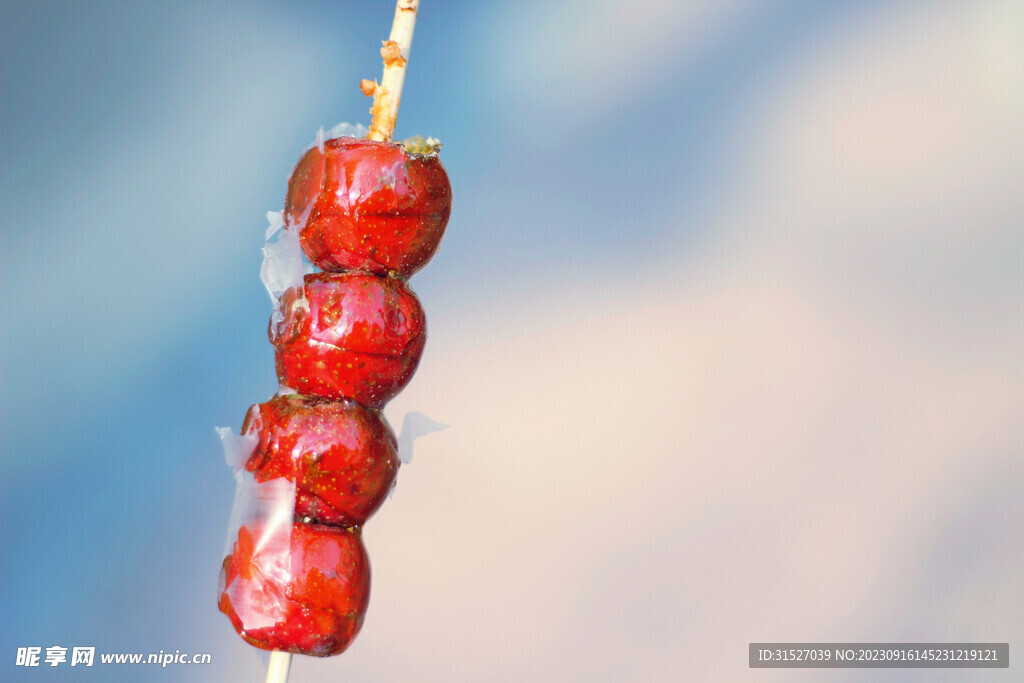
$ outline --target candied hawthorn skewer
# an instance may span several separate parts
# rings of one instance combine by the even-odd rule
[[[284,219],[311,261],[327,272],[308,276],[283,294],[268,329],[281,382],[301,393],[279,395],[248,410],[241,434],[255,445],[240,464],[251,482],[250,518],[243,521],[222,568],[219,606],[246,642],[272,651],[267,681],[286,682],[292,653],[326,656],[343,652],[359,631],[369,599],[370,568],[361,540],[361,525],[374,513],[393,484],[398,464],[396,438],[378,410],[406,385],[417,367],[425,340],[425,321],[420,303],[404,281],[431,259],[444,232],[451,206],[451,186],[436,154],[439,144],[432,140],[391,143],[419,1],[398,0],[391,36],[381,50],[385,66],[381,83],[362,82],[363,93],[375,95],[368,139],[335,138],[306,151],[289,182]]]

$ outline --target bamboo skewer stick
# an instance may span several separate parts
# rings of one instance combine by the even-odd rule
[[[267,674],[266,683],[286,683],[288,678],[292,659],[292,653],[275,650],[271,652]]]
[[[419,0],[398,0],[393,24],[389,40],[385,41],[381,50],[381,55],[384,61],[384,69],[380,84],[364,81],[361,85],[363,92],[374,96],[374,102],[371,110],[372,118],[368,138],[372,140],[390,142],[393,136],[405,78],[419,4]]]

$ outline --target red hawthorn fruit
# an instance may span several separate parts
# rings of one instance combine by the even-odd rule
[[[285,394],[250,408],[242,425],[242,435],[257,435],[259,442],[245,466],[260,483],[278,477],[284,477],[296,483],[295,515],[329,525],[349,527],[360,525],[379,508],[395,479],[399,464],[396,437],[380,413],[352,401],[329,401]]]
[[[381,275],[393,274],[406,279],[426,264],[435,252],[447,226],[451,205],[451,184],[436,153],[422,154],[409,152],[402,144],[351,138],[336,138],[325,141],[323,152],[315,146],[305,153],[290,178],[285,205],[285,216],[289,223],[300,227],[300,240],[307,257],[320,268],[327,271],[362,270]]]
[[[380,277],[359,272],[309,274],[305,276],[303,289],[293,288],[282,295],[280,320],[272,319],[269,330],[270,341],[275,347],[277,374],[282,383],[304,395],[336,400],[349,398],[371,408],[379,408],[403,389],[415,372],[426,340],[425,318],[419,300],[401,279]]]
[[[358,634],[368,605],[370,586],[370,565],[358,531],[295,522],[267,530],[260,522],[240,527],[238,539],[223,563],[218,604],[243,639],[258,648],[324,657],[342,653]]]

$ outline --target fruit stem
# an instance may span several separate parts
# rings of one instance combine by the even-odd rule
[[[292,653],[275,650],[271,652],[267,674],[266,683],[287,683],[292,659]]]
[[[374,102],[371,110],[372,118],[368,138],[372,140],[390,142],[393,137],[400,103],[419,4],[419,0],[397,0],[395,16],[389,40],[385,41],[381,50],[384,66],[381,83],[373,89]]]

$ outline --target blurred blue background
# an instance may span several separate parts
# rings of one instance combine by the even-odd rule
[[[1017,641],[1024,635],[1022,422],[1024,323],[1024,5],[1014,2],[484,2],[423,0],[396,136],[438,136],[454,189],[454,210],[442,250],[412,282],[429,315],[431,338],[419,375],[387,412],[397,425],[404,410],[421,410],[453,428],[424,439],[395,496],[366,529],[376,584],[364,632],[348,653],[326,661],[297,660],[292,680],[740,680],[750,641]],[[320,126],[369,122],[359,79],[380,77],[379,46],[393,19],[391,2],[2,2],[0,6],[0,300],[2,307],[0,422],[0,680],[260,680],[262,663],[215,609],[216,582],[234,487],[212,427],[239,425],[247,407],[277,390],[266,333],[270,305],[258,276],[266,211],[280,210],[290,169]],[[16,668],[17,647],[95,645],[98,652],[210,652],[209,666]],[[934,680],[927,671],[762,672],[759,680]],[[1012,670],[985,673],[992,680],[1013,680]],[[975,680],[968,670],[942,680]]]

